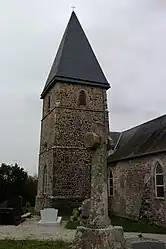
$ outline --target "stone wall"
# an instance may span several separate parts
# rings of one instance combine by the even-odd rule
[[[64,149],[60,148],[54,149],[54,176],[53,195],[59,197],[70,197],[75,198],[79,197],[79,198],[83,196],[88,198],[90,194],[90,175],[91,155],[84,149],[77,149],[79,148],[73,149],[72,147],[67,149],[65,147]]]
[[[166,192],[164,198],[157,198],[155,191],[155,166],[157,161],[161,164],[164,174],[164,187],[166,191],[166,154],[155,154],[157,155],[147,156],[131,160],[125,160],[112,165],[109,165],[109,169],[112,169],[113,177],[113,191],[112,208],[113,212],[119,215],[132,218],[139,218],[146,217],[150,220],[152,220],[161,225],[166,226]]]
[[[104,112],[107,108],[107,103],[106,90],[99,88],[76,84],[56,83],[54,87],[45,95],[43,102],[43,115],[41,125],[41,136],[39,162],[39,171],[38,194],[37,198],[41,204],[42,200],[44,200],[42,187],[43,181],[43,169],[46,164],[50,173],[48,177],[49,181],[47,194],[52,198],[57,199],[71,198],[75,199],[86,198],[90,196],[90,179],[91,159],[92,161],[91,152],[86,150],[84,144],[84,134],[92,129],[93,124],[98,121],[103,123],[104,116]],[[86,92],[87,100],[87,106],[79,106],[78,101],[79,93],[82,89]],[[50,108],[48,111],[48,103],[50,97]],[[49,201],[47,205],[51,205]]]

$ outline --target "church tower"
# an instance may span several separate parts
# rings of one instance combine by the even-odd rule
[[[43,91],[41,95],[43,102],[43,110],[41,124],[41,131],[38,174],[38,191],[36,199],[36,209],[39,210],[44,207],[54,207],[67,210],[69,208],[75,207],[81,203],[86,198],[90,197],[90,181],[91,159],[91,152],[87,151],[84,145],[84,136],[86,132],[91,131],[93,124],[98,121],[102,123],[106,116],[108,123],[106,90],[110,87],[107,81],[93,51],[74,11],[73,11],[58,50]]]

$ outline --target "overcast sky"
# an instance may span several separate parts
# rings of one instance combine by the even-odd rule
[[[76,5],[76,13],[83,27],[105,73],[112,87],[108,93],[108,97],[111,125],[111,129],[119,131],[126,129],[166,113],[166,0],[160,0],[63,0],[59,1],[53,0],[6,0],[1,2],[0,13],[0,135],[0,162],[4,162],[13,164],[16,162],[27,170],[31,174],[37,173],[38,162],[39,140],[42,101],[40,99],[40,95],[46,80],[58,46],[71,13],[71,5]]]

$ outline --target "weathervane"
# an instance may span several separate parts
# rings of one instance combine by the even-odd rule
[[[73,11],[74,11],[76,7],[74,6],[71,7]]]

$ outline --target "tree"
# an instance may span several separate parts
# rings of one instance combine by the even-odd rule
[[[32,207],[33,206],[35,205],[35,200],[37,193],[37,177],[36,175],[34,176],[28,176],[26,183],[26,201],[30,203]]]
[[[2,202],[6,200],[12,196],[22,196],[23,198],[23,204],[24,206],[26,202],[30,202],[30,204],[34,206],[35,202],[35,198],[37,193],[37,176],[29,176],[25,170],[17,165],[18,164],[12,165],[8,165],[4,163],[3,162],[0,168],[0,202]]]

